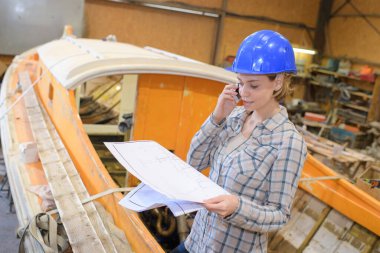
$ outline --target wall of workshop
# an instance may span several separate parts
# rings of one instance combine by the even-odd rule
[[[105,1],[87,0],[85,4],[86,29],[85,36],[89,38],[103,38],[110,34],[115,34],[119,41],[133,44],[139,46],[150,46],[199,60],[205,62],[210,62],[212,57],[210,53],[214,47],[217,24],[217,19],[213,18],[166,11],[128,4],[116,3]],[[191,2],[200,2],[196,5],[204,4],[206,7],[215,6],[221,1],[188,1]]]
[[[260,16],[283,21],[285,22],[302,23],[310,27],[315,27],[319,8],[319,0],[302,1],[296,0],[289,0],[285,1],[279,0],[266,1],[256,0],[234,0],[228,2],[227,11],[233,13],[237,13],[241,15],[249,15]],[[261,21],[249,19],[227,16],[225,21],[221,43],[221,51],[218,55],[218,63],[227,55],[235,55],[238,48],[242,40],[254,31],[265,29],[275,30],[287,37],[293,45],[297,45],[306,48],[312,48],[313,41],[307,33],[305,29],[282,25]],[[315,36],[312,30],[310,35]]]
[[[15,56],[9,55],[0,55],[0,61],[1,61],[8,66],[10,65],[14,57]]]
[[[209,63],[213,63],[218,19],[187,14],[183,14],[122,3],[118,3],[104,0],[85,0],[85,37],[94,38],[102,38],[110,34],[115,34],[120,42],[125,42],[141,46],[151,46]],[[356,59],[374,63],[380,72],[380,35],[372,28],[366,22],[362,17],[344,17],[340,16],[331,18],[326,30],[327,34],[325,50],[325,54],[332,57]],[[320,0],[273,0],[269,1],[257,0],[228,0],[226,11],[238,14],[260,16],[288,22],[299,22],[311,27],[315,27],[319,8]],[[216,58],[216,63],[220,65],[226,56],[235,54],[240,42],[248,35],[254,31],[262,29],[272,29],[278,31],[288,37],[292,43],[304,47],[312,47],[312,40],[305,29],[250,19],[227,16],[224,21],[219,43],[219,48]],[[380,0],[350,0],[363,14],[380,14]],[[222,9],[223,0],[176,0],[185,6],[190,5],[213,9]],[[347,4],[336,14],[341,15],[357,14],[351,4]],[[380,29],[380,17],[367,17],[379,31]],[[338,9],[347,0],[334,0],[332,12]],[[9,65],[12,58],[11,56],[0,56],[0,60]],[[155,2],[164,3],[168,0],[155,0]],[[312,30],[310,35],[315,36]]]
[[[357,16],[353,17],[336,16],[331,18],[327,29],[327,32],[325,54],[338,58],[346,58],[357,59],[359,63],[362,60],[374,63],[376,69],[380,70],[380,32],[376,32],[362,17]],[[380,1],[376,0],[368,0],[364,1],[360,0],[350,0],[363,14],[375,14],[379,15],[380,11]],[[346,4],[336,15],[345,15],[358,14],[350,4]],[[367,17],[370,22],[380,31],[380,16],[375,17]],[[335,0],[332,9],[332,13],[340,7],[347,0]]]
[[[213,63],[218,20],[214,18],[166,11],[128,4],[97,0],[86,0],[85,9],[86,25],[85,36],[91,38],[103,38],[110,34],[115,34],[119,41],[134,44],[140,46],[151,46],[209,63]],[[287,22],[299,22],[315,28],[319,5],[319,0],[311,0],[307,1],[291,0],[286,1],[278,0],[267,1],[257,0],[229,0],[227,6],[227,11],[239,14],[248,15],[263,16]],[[268,29],[276,30],[289,38],[292,43],[305,47],[311,47],[312,42],[305,29],[280,25],[272,23],[227,16],[224,21],[219,43],[219,48],[216,58],[217,65],[221,64],[226,56],[235,54],[241,41],[255,30]],[[217,9],[222,9],[223,0],[183,0],[175,2],[206,8]],[[168,2],[162,0],[154,2]]]

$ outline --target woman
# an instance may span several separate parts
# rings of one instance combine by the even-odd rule
[[[275,31],[262,30],[248,36],[241,44],[231,70],[237,73],[239,83],[226,85],[219,98],[214,111],[193,138],[187,160],[195,168],[199,170],[211,166],[209,178],[232,194],[218,196],[204,201],[205,210],[200,210],[197,214],[190,234],[184,243],[177,248],[183,252],[267,252],[267,233],[281,228],[289,219],[292,202],[307,152],[305,142],[288,118],[286,109],[278,103],[288,93],[291,73],[295,73],[296,69],[293,50],[288,40]],[[236,97],[240,94],[243,106],[236,106]]]

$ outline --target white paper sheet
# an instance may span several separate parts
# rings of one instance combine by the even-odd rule
[[[216,196],[229,193],[198,171],[166,149],[154,141],[136,141],[134,142],[104,143],[119,162],[132,174],[144,183],[156,191],[164,195],[170,199],[187,201],[201,203],[205,200]]]
[[[169,199],[164,195],[159,193],[143,183],[142,183],[132,191],[125,196],[122,200],[120,200],[119,204],[133,211],[140,212],[159,207],[167,205],[175,216],[179,216],[202,209],[203,207],[202,205],[194,202],[185,201]]]

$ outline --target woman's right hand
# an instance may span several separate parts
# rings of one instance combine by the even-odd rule
[[[234,97],[236,97],[238,93],[236,91],[238,87],[236,84],[229,84],[227,85],[226,85],[222,92],[219,96],[216,106],[213,113],[213,117],[216,123],[218,123],[218,124],[230,114],[236,105],[237,103]]]

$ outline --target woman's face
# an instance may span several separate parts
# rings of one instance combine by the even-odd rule
[[[264,108],[269,109],[268,106],[273,106],[278,104],[273,95],[273,93],[281,88],[282,83],[276,78],[272,81],[265,75],[238,74],[239,86],[239,92],[244,106],[247,111],[253,111],[259,110]]]

